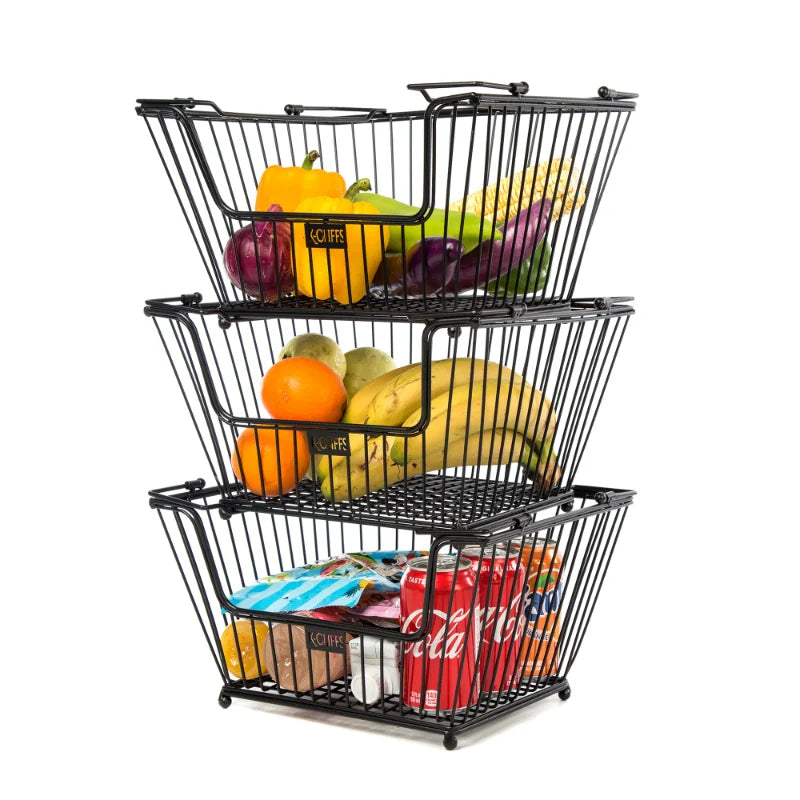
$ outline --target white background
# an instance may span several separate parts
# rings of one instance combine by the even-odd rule
[[[5,14],[3,52],[4,448],[3,599],[3,721],[10,797],[341,797],[405,795],[615,797],[797,797],[797,564],[797,270],[797,57],[783,3],[506,3],[448,6],[409,2],[378,3],[41,3]],[[458,751],[446,753],[437,737],[235,701],[227,712],[216,705],[219,682],[145,492],[195,475],[201,471],[159,343],[141,311],[144,298],[195,290],[201,268],[144,126],[134,113],[136,97],[195,96],[237,111],[279,111],[286,102],[412,108],[420,103],[403,87],[412,80],[527,80],[536,94],[591,95],[601,84],[641,93],[587,252],[580,294],[634,294],[637,308],[579,478],[639,490],[564,704],[555,699],[461,737]]]

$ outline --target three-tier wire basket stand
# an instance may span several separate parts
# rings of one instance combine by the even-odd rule
[[[568,677],[595,609],[634,492],[579,484],[576,476],[633,310],[627,297],[576,298],[587,242],[637,96],[601,88],[595,98],[532,97],[526,83],[410,84],[427,102],[421,111],[287,105],[283,114],[233,113],[191,97],[137,102],[205,271],[202,291],[146,301],[145,313],[153,322],[181,392],[176,395],[200,441],[206,476],[149,493],[222,682],[219,701],[224,708],[236,697],[302,707],[439,732],[452,750],[458,733],[554,694],[570,697]],[[336,345],[341,354],[372,347],[396,365],[353,389],[336,420],[315,418],[303,409],[328,401],[327,388],[303,386],[299,401],[276,414],[264,379],[303,333]],[[341,606],[307,603],[308,577],[341,579],[372,566]],[[409,611],[412,566],[421,588],[416,609]]]

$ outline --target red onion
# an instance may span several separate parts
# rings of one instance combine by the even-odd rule
[[[280,221],[254,222],[239,229],[227,243],[224,252],[224,264],[232,283],[251,297],[273,301],[294,290],[291,250],[291,229],[288,223]],[[266,210],[270,212],[282,212],[281,205],[273,204]]]

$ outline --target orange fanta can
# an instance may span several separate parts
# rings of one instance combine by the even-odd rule
[[[524,611],[526,628],[522,644],[522,670],[524,675],[539,678],[558,674],[558,652],[560,629],[559,611],[563,589],[560,578],[561,558],[554,543],[546,541],[535,541],[522,547],[520,559],[520,568],[526,576],[527,588]]]

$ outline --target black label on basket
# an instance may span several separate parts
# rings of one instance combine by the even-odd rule
[[[311,433],[309,436],[309,446],[312,453],[320,455],[346,456],[350,456],[350,450],[349,437],[345,434]]]
[[[338,632],[323,628],[319,628],[306,625],[306,640],[308,649],[344,654],[347,646],[345,635],[343,632]]]
[[[345,223],[327,222],[320,223],[314,222],[305,222],[306,247],[311,248],[342,249],[346,249]]]

